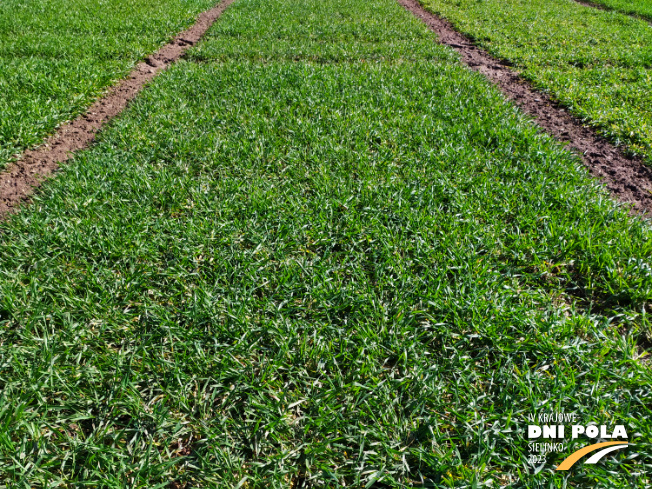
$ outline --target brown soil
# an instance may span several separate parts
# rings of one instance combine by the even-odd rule
[[[87,112],[76,119],[59,127],[55,134],[48,138],[42,146],[28,150],[16,161],[11,163],[4,171],[0,172],[0,220],[15,209],[17,205],[26,200],[43,181],[63,163],[70,159],[70,153],[86,148],[94,139],[96,134],[107,122],[120,113],[142,88],[160,72],[179,59],[189,47],[195,44],[234,0],[222,0],[219,5],[199,15],[194,25],[182,32],[170,42],[136,66],[129,76],[110,89],[108,93],[92,105]]]
[[[595,131],[582,125],[581,121],[570,114],[544,94],[535,90],[516,72],[508,67],[505,62],[497,60],[454,29],[450,23],[427,11],[419,4],[418,0],[396,0],[404,7],[420,19],[439,36],[439,42],[455,49],[461,55],[463,62],[473,70],[482,74],[499,87],[503,93],[524,111],[532,116],[539,125],[558,140],[569,143],[570,148],[576,151],[593,176],[599,178],[618,200],[631,204],[636,211],[647,214],[652,211],[652,169],[644,165],[641,158],[627,156],[618,148],[598,135]]]

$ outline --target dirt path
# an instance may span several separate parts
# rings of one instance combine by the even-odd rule
[[[26,151],[17,161],[10,163],[6,169],[0,173],[0,220],[30,196],[36,187],[40,186],[49,175],[70,158],[70,153],[83,149],[93,141],[97,132],[114,117],[118,115],[146,84],[160,72],[179,59],[189,47],[195,44],[234,0],[222,0],[218,5],[200,15],[193,25],[135,67],[128,77],[110,89],[108,93],[97,101],[83,114],[73,121],[60,126],[57,131],[40,146]]]
[[[577,151],[591,174],[600,179],[619,201],[632,204],[635,210],[646,214],[652,212],[652,168],[645,166],[640,158],[626,157],[622,151],[598,135],[593,130],[582,125],[581,121],[570,114],[544,94],[536,91],[513,70],[475,45],[466,37],[455,30],[450,23],[427,11],[419,4],[418,0],[396,0],[404,7],[420,19],[439,36],[440,42],[453,48],[459,52],[463,60],[471,69],[484,75],[499,87],[503,93],[523,110],[532,116],[541,127],[560,141],[568,142],[570,147]]]

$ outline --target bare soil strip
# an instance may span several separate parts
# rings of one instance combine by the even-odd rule
[[[0,220],[15,209],[17,205],[26,200],[43,181],[63,163],[69,159],[72,153],[88,146],[94,139],[97,132],[114,117],[118,115],[146,84],[160,72],[179,59],[189,47],[195,44],[234,0],[222,0],[218,5],[200,15],[192,26],[178,35],[170,42],[136,66],[129,76],[110,89],[108,93],[93,104],[86,113],[81,115],[76,119],[63,125],[39,147],[28,150],[16,161],[11,163],[0,175]]]
[[[474,45],[472,41],[455,30],[450,23],[429,12],[422,7],[417,0],[396,0],[404,7],[420,19],[439,36],[439,41],[459,52],[464,63],[472,69],[484,75],[501,89],[503,93],[523,110],[533,117],[542,128],[560,141],[568,142],[570,147],[578,152],[584,164],[590,171],[592,175],[600,179],[618,200],[631,204],[636,211],[646,214],[652,212],[652,169],[644,165],[641,158],[627,156],[618,148],[600,136],[590,128],[583,126],[581,121],[573,116],[543,93],[537,91],[516,72],[508,67],[505,62],[497,60],[482,49]]]

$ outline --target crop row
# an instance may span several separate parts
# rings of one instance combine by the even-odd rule
[[[631,15],[639,16],[648,20],[652,20],[652,2],[649,0],[592,0],[592,3],[600,7],[617,11]]]
[[[190,487],[390,487],[516,485],[523,487],[645,487],[649,444],[650,371],[638,358],[651,333],[646,313],[652,290],[650,226],[613,202],[567,150],[539,130],[481,76],[464,68],[421,23],[392,0],[237,0],[190,56],[157,78],[101,136],[98,144],[80,153],[27,205],[0,226],[0,481],[13,486]],[[564,454],[551,454],[543,467],[530,466],[523,428],[528,416],[555,409],[601,424],[625,424],[636,446],[625,455],[554,476],[553,469]]]
[[[212,0],[29,0],[3,0],[0,12],[0,168],[4,167],[14,154],[39,143],[60,124],[84,111],[98,95],[118,79],[126,75],[136,62],[152,52],[178,32],[192,23],[197,14],[212,5]]]
[[[426,7],[450,20],[460,31],[470,36],[493,55],[509,61],[540,89],[548,92],[573,112],[616,143],[623,143],[632,151],[645,155],[649,162],[652,155],[652,79],[648,70],[652,59],[652,29],[647,22],[613,11],[608,12],[566,0],[460,0],[453,2],[446,0],[422,0]]]

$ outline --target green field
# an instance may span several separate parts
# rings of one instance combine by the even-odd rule
[[[622,14],[579,5],[570,0],[422,0],[424,6],[450,20],[457,29],[475,39],[477,43],[499,58],[507,60],[537,87],[545,91],[614,142],[645,156],[648,163],[652,162],[652,81],[649,68],[652,61],[652,29],[647,22]]]
[[[647,312],[652,294],[652,233],[647,223],[613,202],[567,150],[543,133],[479,74],[468,71],[419,21],[392,0],[237,0],[190,55],[157,78],[99,138],[98,144],[80,153],[23,208],[0,225],[0,482],[7,487],[197,488],[414,487],[643,488],[649,485],[651,369],[639,359],[652,338]],[[565,474],[553,471],[564,455],[550,455],[545,466],[531,465],[524,432],[528,416],[551,411],[573,412],[587,421],[625,425],[635,446],[593,465],[580,465]]]
[[[591,0],[592,3],[603,6],[603,7],[621,12],[626,14],[638,16],[652,21],[652,0]]]
[[[433,47],[433,36],[425,27],[411,19],[391,1],[380,2],[340,1],[335,10],[332,2],[326,2],[302,0],[298,2],[269,1],[264,9],[252,8],[249,2],[237,2],[229,8],[229,21],[217,23],[207,35],[207,40],[188,54],[188,60],[219,62],[246,60],[259,63],[298,61],[320,63],[347,62],[380,62],[396,64],[410,61],[425,60],[455,59],[453,53]],[[275,19],[274,23],[269,22],[270,17]]]
[[[199,13],[213,5],[213,0],[3,0],[0,6],[0,168],[6,165],[13,155],[39,143],[60,124],[79,114],[91,104],[94,99],[116,80],[126,75],[135,64],[192,23]]]

